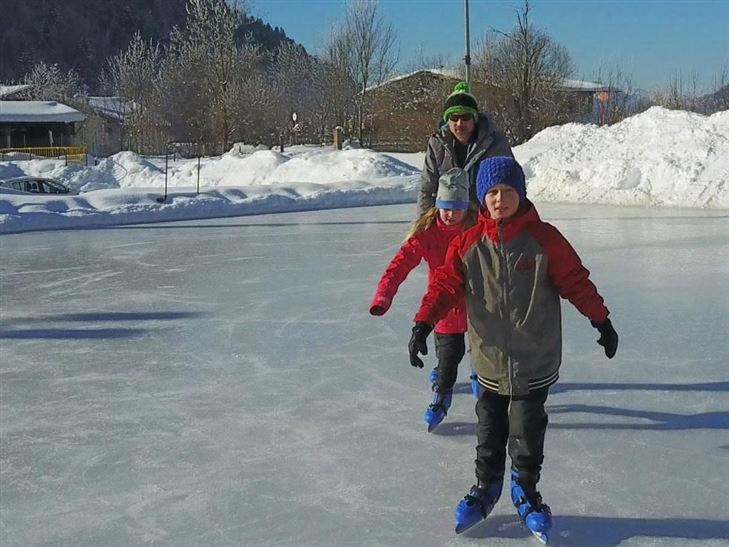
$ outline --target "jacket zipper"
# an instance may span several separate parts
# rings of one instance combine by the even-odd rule
[[[509,382],[509,387],[510,395],[513,395],[513,368],[511,360],[511,347],[510,310],[509,291],[510,283],[508,267],[503,234],[503,220],[498,220],[498,229],[499,249],[501,254],[502,274],[504,281],[503,285],[504,293],[504,321],[506,325],[505,340],[507,367]]]

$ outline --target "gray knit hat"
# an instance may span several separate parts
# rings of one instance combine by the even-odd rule
[[[439,179],[439,185],[436,198],[435,207],[443,209],[467,209],[469,205],[469,176],[467,172],[462,169],[454,168],[441,175]]]

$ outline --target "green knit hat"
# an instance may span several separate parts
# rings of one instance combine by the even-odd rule
[[[473,116],[474,120],[478,117],[478,105],[476,99],[470,92],[469,83],[462,81],[455,85],[454,90],[447,98],[445,104],[443,117],[444,121],[448,121],[450,114],[469,114]]]

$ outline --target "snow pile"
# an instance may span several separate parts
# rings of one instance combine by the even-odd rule
[[[570,124],[546,129],[536,135],[527,143],[515,149],[515,154],[526,170],[529,196],[535,201],[545,201],[687,207],[729,207],[729,120],[729,111],[720,112],[708,117],[693,113],[654,107],[647,111],[610,126]]]
[[[329,148],[301,146],[289,148],[284,154],[274,150],[261,150],[235,145],[229,152],[219,157],[201,159],[199,175],[200,187],[235,186],[269,186],[305,182],[329,185],[352,181],[371,181],[403,176],[410,177],[419,175],[419,168],[386,155],[368,150],[346,150],[335,152]],[[65,184],[74,191],[83,193],[100,189],[127,188],[160,189],[165,185],[165,157],[143,158],[132,152],[120,152],[92,166],[66,165],[63,160],[45,160],[18,162],[0,162],[0,179],[26,175],[52,178]],[[198,182],[198,164],[196,159],[173,160],[171,155],[168,159],[167,184],[169,188],[197,187]]]
[[[81,192],[78,196],[54,196],[21,194],[0,188],[0,233],[34,230],[141,223],[358,206],[414,202],[419,170],[403,161],[369,150],[347,150],[339,152],[315,147],[292,147],[284,153],[267,150],[246,150],[236,146],[222,157],[202,159],[199,170],[200,194],[197,193],[198,163],[196,159],[168,160],[167,193],[165,198],[165,158],[143,158],[131,152],[123,152],[103,160],[94,166],[65,166],[58,160],[0,163],[0,178],[20,176],[24,174],[54,178]]]

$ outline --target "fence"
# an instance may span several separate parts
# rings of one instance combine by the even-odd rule
[[[45,158],[56,159],[64,159],[66,164],[71,163],[87,164],[87,155],[85,146],[67,146],[63,147],[43,147],[9,148],[0,148],[0,161],[19,161]]]

